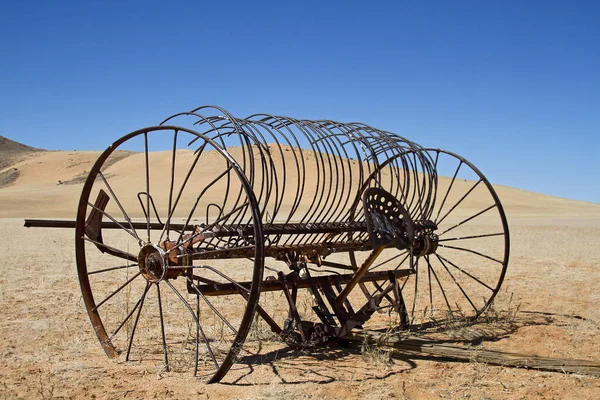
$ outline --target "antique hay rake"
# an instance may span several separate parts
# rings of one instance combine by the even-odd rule
[[[96,335],[109,358],[123,353],[126,360],[159,359],[167,369],[190,369],[210,382],[219,382],[237,361],[256,352],[262,339],[275,335],[294,347],[312,346],[342,337],[355,328],[382,327],[417,330],[440,324],[454,318],[475,318],[483,312],[498,292],[506,272],[509,254],[509,235],[505,214],[494,189],[478,169],[462,157],[441,149],[427,149],[399,136],[359,123],[302,120],[259,114],[240,120],[219,107],[205,106],[169,117],[157,126],[141,129],[122,137],[104,151],[90,171],[81,194],[76,221],[26,220],[25,226],[75,228],[76,261],[84,302]]]

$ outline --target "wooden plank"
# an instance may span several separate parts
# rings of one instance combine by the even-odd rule
[[[349,340],[369,343],[373,345],[391,347],[395,349],[464,361],[470,361],[502,366],[525,368],[566,373],[573,373],[600,377],[600,361],[594,361],[545,357],[533,355],[490,350],[441,342],[427,339],[411,337],[405,337],[395,334],[390,334],[373,331],[359,331],[351,332],[343,337]]]

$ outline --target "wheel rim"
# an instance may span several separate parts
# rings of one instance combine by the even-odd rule
[[[264,260],[264,246],[260,217],[254,193],[240,168],[226,150],[224,141],[219,143],[207,136],[182,127],[158,126],[139,130],[123,137],[108,148],[95,163],[84,185],[78,209],[76,235],[76,256],[79,279],[86,308],[96,335],[108,356],[115,357],[125,353],[125,359],[162,359],[166,370],[192,368],[197,375],[211,382],[219,381],[237,359],[250,328],[260,293]],[[251,245],[250,261],[236,261],[234,271],[224,260],[205,260],[191,261],[186,255],[222,248],[235,249],[243,245]],[[225,283],[252,282],[236,295],[217,297],[204,296],[198,288],[205,282]],[[206,232],[230,223],[251,227],[251,233],[231,233],[228,238],[208,237]],[[98,236],[98,225],[92,222],[85,228],[94,213],[106,224],[112,224],[114,229],[102,228]],[[101,189],[109,204],[101,204]],[[123,150],[136,152],[123,159]],[[200,231],[207,237],[198,241]]]

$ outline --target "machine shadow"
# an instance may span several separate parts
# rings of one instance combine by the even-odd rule
[[[240,386],[269,385],[276,381],[283,384],[293,385],[309,383],[328,384],[335,382],[364,382],[382,380],[418,368],[419,361],[442,362],[468,362],[444,356],[427,355],[409,351],[373,346],[368,346],[364,343],[346,340],[339,340],[311,349],[295,349],[291,347],[284,347],[271,350],[263,354],[257,354],[241,357],[235,367],[231,369],[231,378],[220,384]],[[509,337],[522,327],[533,326],[546,326],[558,323],[560,318],[577,318],[577,316],[552,315],[533,311],[523,311],[509,321],[462,321],[442,327],[424,327],[419,331],[410,331],[402,333],[408,338],[416,336],[429,339],[435,344],[452,343],[475,346],[487,342],[495,342]],[[370,353],[374,351],[382,352],[384,356],[379,360]],[[375,332],[385,333],[386,329]]]

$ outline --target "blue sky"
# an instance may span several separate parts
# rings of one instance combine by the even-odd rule
[[[139,128],[157,124],[168,115],[204,104],[218,104],[240,117],[259,112],[314,119],[323,118],[345,121],[359,121],[397,133],[426,146],[444,148],[461,154],[478,166],[492,182],[568,198],[600,203],[600,138],[600,1],[448,1],[274,2],[123,1],[4,1],[0,7],[0,135],[40,148],[69,150],[102,149],[122,135]]]

